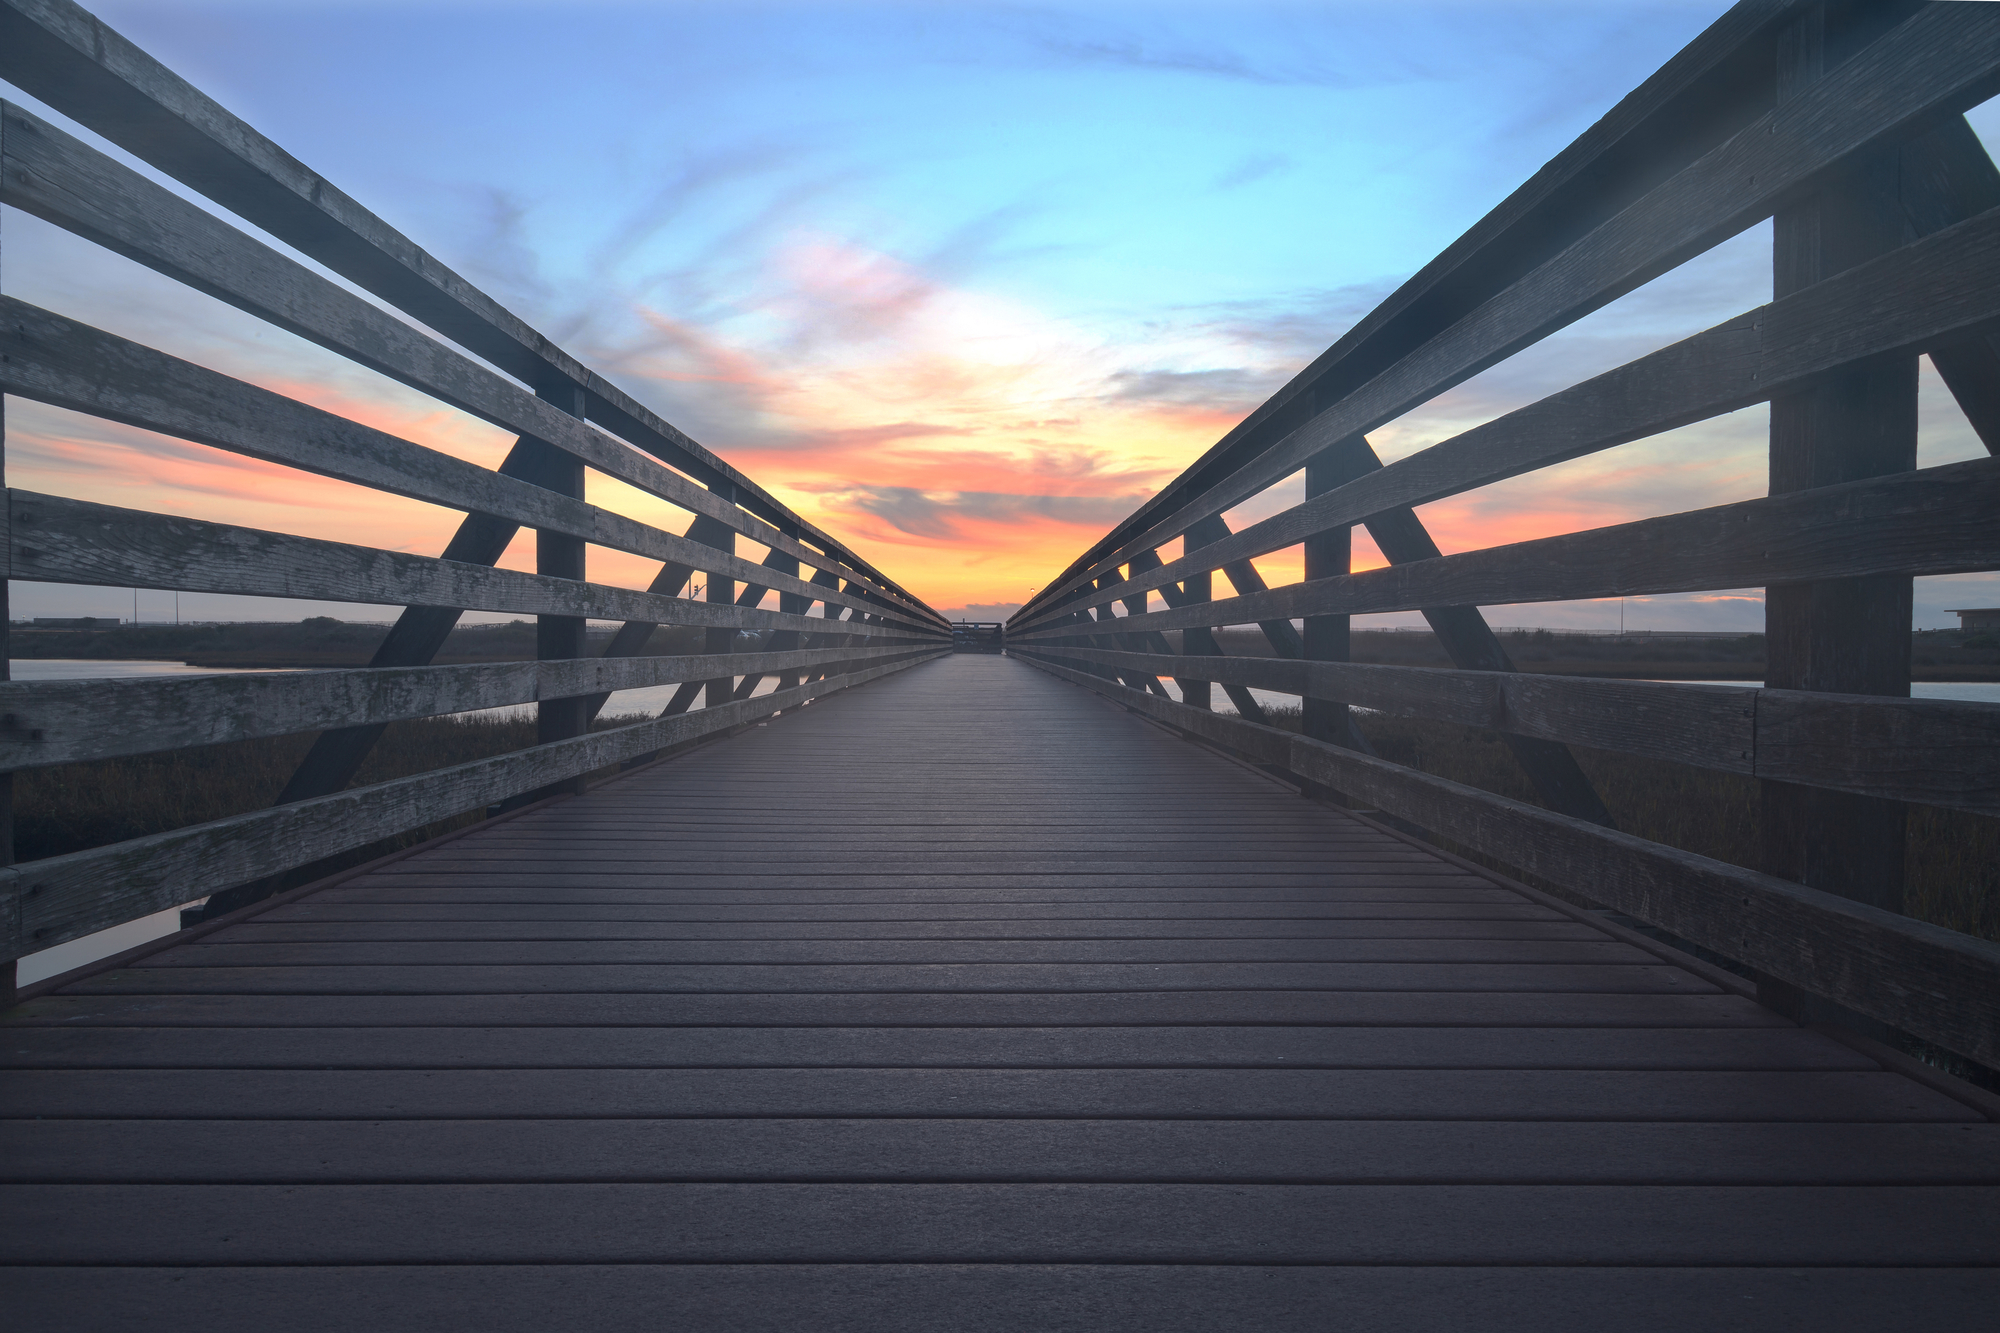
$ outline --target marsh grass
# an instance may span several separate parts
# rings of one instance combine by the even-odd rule
[[[22,860],[40,859],[269,807],[311,745],[310,734],[230,743],[20,772],[15,779],[16,856]],[[473,717],[425,719],[391,724],[359,774],[356,785],[365,785],[512,751],[535,743],[534,719]]]
[[[1759,859],[1759,791],[1755,778],[1580,747],[1573,750],[1621,831],[1736,865],[1755,868]],[[1913,804],[1906,827],[1905,909],[1915,918],[1990,940],[2000,940],[2000,819]],[[1526,803],[1541,804],[1499,733],[1474,727],[1366,713],[1356,720],[1382,758]],[[1895,1039],[1907,1053],[1989,1090],[2000,1091],[2000,1073],[1902,1033]],[[1548,883],[1471,848],[1437,838],[1439,847],[1585,906],[1596,905],[1573,887]],[[1271,725],[1297,731],[1301,721],[1298,707],[1266,707]],[[1670,936],[1661,938],[1742,975],[1746,970],[1729,959]]]
[[[1574,752],[1620,829],[1663,844],[1740,866],[1756,868],[1759,860],[1759,793],[1756,779],[1658,760],[1578,748]],[[1953,810],[1911,805],[1907,828],[1905,886],[1907,912],[1920,919],[1987,939],[2000,940],[2000,820]],[[1357,721],[1383,759],[1531,804],[1541,803],[1499,733],[1477,727],[1365,713]],[[1295,731],[1300,724],[1297,707],[1266,708],[1272,725]],[[1453,851],[1499,869],[1512,869],[1455,847]]]

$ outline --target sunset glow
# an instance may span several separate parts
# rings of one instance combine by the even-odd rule
[[[554,7],[426,3],[395,11],[397,42],[371,40],[391,12],[354,0],[268,4],[117,0],[96,11],[545,332],[939,609],[996,618],[1054,576],[1712,20],[1719,4],[1077,5],[1046,11],[916,4],[613,4]],[[10,209],[0,289],[397,436],[491,467],[511,437]],[[8,401],[9,484],[127,506],[434,555],[460,514],[18,400]],[[1461,551],[1753,497],[1765,489],[1761,407],[1422,508],[1443,551]],[[1385,458],[1396,458],[1769,299],[1768,233],[1758,228],[1373,434]],[[1924,464],[1972,457],[1978,445],[1926,370]],[[1659,600],[1658,626],[1755,622],[1755,592]],[[24,586],[16,614],[109,613],[129,593]],[[679,532],[687,513],[595,476],[592,500]],[[1979,577],[1919,583],[1919,611],[2000,595]],[[593,547],[591,578],[643,587],[656,564]],[[1240,526],[1297,501],[1296,478],[1231,516]],[[1538,623],[1602,624],[1602,607],[1528,611]],[[1296,549],[1259,560],[1273,584],[1301,577]],[[532,538],[521,537],[502,563],[532,569]],[[1357,568],[1380,561],[1357,534]]]

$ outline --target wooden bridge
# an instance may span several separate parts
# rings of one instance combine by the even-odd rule
[[[1944,1071],[2000,1067],[2000,947],[1903,914],[1901,822],[1910,803],[2000,815],[2000,707],[1908,699],[1911,576],[2000,568],[2000,459],[1915,468],[1917,357],[1928,355],[1988,446],[2000,444],[2000,176],[1960,114],[2000,89],[2000,5],[1741,3],[1012,618],[1001,656],[573,358],[67,0],[0,0],[0,78],[346,279],[366,300],[17,105],[0,106],[0,198],[520,436],[497,471],[382,433],[11,298],[0,298],[0,389],[460,511],[465,520],[439,559],[8,491],[10,578],[368,602],[405,608],[370,668],[244,677],[0,684],[0,757],[9,771],[308,732],[319,739],[272,808],[0,871],[0,930],[10,959],[203,898],[178,935],[21,990],[0,1028],[0,1300],[19,1326],[42,1329],[1320,1330],[1923,1329],[1985,1326],[2000,1295],[2000,1098]],[[1766,400],[1773,416],[1769,499],[1445,556],[1413,506]],[[1383,467],[1364,434],[1732,234],[1775,216],[1776,299],[1706,332]],[[1772,689],[1740,690],[1518,674],[1477,606],[1747,586],[1768,588]],[[1766,865],[1739,868],[1618,831],[1570,745],[1734,772],[1762,783]],[[1541,801],[1499,798],[1375,756],[1353,706],[1484,726],[1505,737]],[[504,756],[356,788],[361,760],[393,721],[533,702],[540,742]],[[1458,665],[1425,671],[1347,662],[1349,615],[1419,609]],[[444,667],[431,661],[464,610],[539,616],[539,661]],[[584,500],[586,466],[691,513],[681,535]],[[587,579],[590,544],[662,562],[645,591]],[[613,691],[676,684],[659,717],[596,721]],[[1224,516],[1304,470],[1305,498],[1235,532]],[[1253,560],[1304,543],[1305,580],[1269,588]],[[658,626],[701,626],[702,653],[649,653]],[[1269,652],[1223,655],[1215,629],[1253,624]],[[1352,525],[1365,524],[1390,567],[1351,570]],[[520,530],[536,532],[536,574],[496,567]],[[329,859],[429,834],[431,839],[329,875]],[[584,656],[586,619],[621,625],[603,656]],[[1253,690],[1301,699],[1294,731]]]

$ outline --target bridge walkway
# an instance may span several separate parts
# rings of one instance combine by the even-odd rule
[[[21,1328],[647,1330],[1916,1329],[1991,1316],[2000,1210],[2000,1130],[1968,1105],[1759,1007],[1712,971],[1324,806],[1013,659],[964,655],[931,662],[66,987],[14,1011],[1,1033],[4,1298]]]

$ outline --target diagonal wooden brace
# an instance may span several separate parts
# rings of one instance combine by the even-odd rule
[[[1503,739],[1547,806],[1555,811],[1607,827],[1615,826],[1607,809],[1566,745],[1544,739],[1503,734]],[[1425,609],[1422,613],[1456,668],[1509,672],[1517,670],[1476,606]],[[1403,506],[1369,517],[1364,524],[1385,559],[1392,565],[1438,558],[1442,553],[1412,509]],[[1365,437],[1353,436],[1321,455],[1338,454],[1337,469],[1345,481],[1382,467],[1381,460]]]

